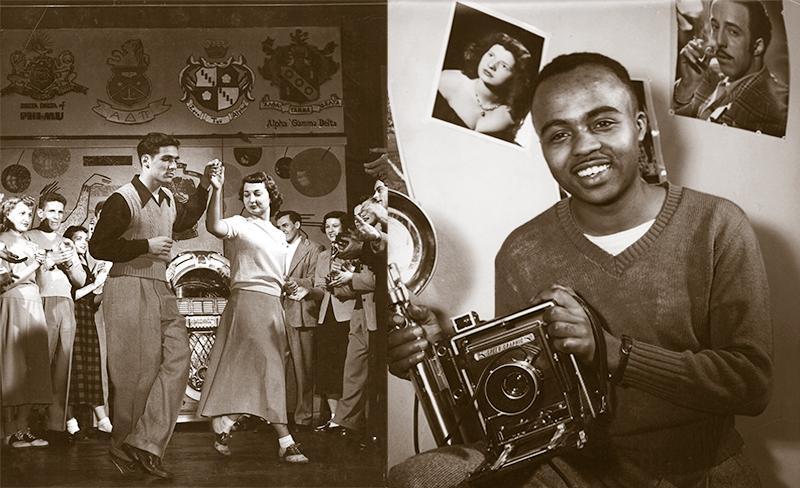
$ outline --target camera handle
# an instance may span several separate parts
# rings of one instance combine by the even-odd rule
[[[597,418],[597,414],[592,404],[591,398],[582,374],[576,359],[574,355],[570,354],[569,356],[575,370],[576,375],[579,381],[580,389],[584,396],[587,404],[589,408],[591,414],[593,418]]]
[[[597,413],[591,400],[591,391],[587,386],[581,369],[573,354],[569,355],[579,381],[580,386],[593,419],[597,419],[600,414],[608,413],[610,409],[608,381],[608,370],[606,346],[604,332],[607,327],[601,316],[577,293],[571,293],[587,314],[595,341],[595,352],[593,362],[593,369],[596,374],[596,380],[597,389],[595,393],[599,398],[600,409]]]
[[[433,436],[437,446],[443,446],[463,443],[450,390],[440,361],[432,347],[425,352],[425,357],[410,370],[409,375],[416,393],[416,397],[421,404]],[[416,325],[408,312],[410,304],[410,295],[400,275],[398,267],[395,263],[389,263],[388,268],[388,287],[391,302],[395,312],[404,318],[404,323],[398,328],[403,328]]]

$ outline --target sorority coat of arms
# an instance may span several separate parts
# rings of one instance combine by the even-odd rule
[[[190,56],[179,77],[183,95],[181,99],[195,116],[206,122],[214,124],[226,124],[243,114],[249,103],[254,100],[251,94],[254,75],[243,56],[224,58],[229,47],[224,41],[207,41],[203,47],[211,60],[201,56],[199,61]]]
[[[63,50],[56,56],[51,56],[52,51],[51,47],[52,43],[45,34],[35,33],[31,38],[25,51],[17,50],[13,52],[10,57],[12,71],[7,77],[10,83],[0,91],[0,95],[4,96],[9,94],[16,93],[30,97],[36,100],[47,100],[72,92],[86,93],[88,88],[74,82],[77,75],[75,71],[75,58],[72,52],[68,50]]]
[[[266,56],[263,65],[259,69],[260,74],[274,86],[278,87],[280,100],[299,104],[294,106],[265,98],[261,104],[263,108],[278,110],[284,112],[296,113],[317,112],[323,109],[341,105],[341,98],[334,96],[313,107],[307,105],[320,99],[320,86],[331,79],[339,69],[339,64],[332,58],[338,44],[329,41],[322,49],[308,43],[309,34],[297,28],[290,36],[291,44],[275,47],[275,40],[268,36],[262,43],[262,50]]]
[[[157,116],[167,111],[170,107],[163,98],[146,105],[142,105],[151,95],[151,84],[145,74],[150,62],[149,55],[145,53],[142,41],[138,39],[129,39],[124,42],[120,49],[112,51],[111,57],[107,58],[107,64],[111,66],[112,76],[106,86],[108,95],[115,104],[97,99],[97,105],[91,110],[111,122],[126,124],[137,124],[151,121]]]

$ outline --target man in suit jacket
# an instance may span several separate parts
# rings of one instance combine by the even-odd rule
[[[314,288],[314,278],[318,256],[323,247],[304,236],[301,230],[302,223],[300,215],[293,211],[282,211],[276,214],[276,225],[285,233],[289,247],[287,262],[286,292],[282,299],[285,316],[287,339],[294,371],[295,399],[294,422],[296,426],[311,427],[313,412],[313,396],[312,363],[314,343],[314,327],[316,326],[321,296],[319,288]]]
[[[710,34],[708,40],[692,39],[682,49],[679,57],[678,76],[673,95],[673,107],[676,113],[780,137],[786,132],[788,88],[771,73],[764,62],[764,57],[771,39],[771,23],[763,3],[759,1],[729,1],[715,0],[710,7]]]
[[[376,331],[376,311],[374,298],[375,274],[362,264],[361,269],[351,273],[343,272],[340,278],[343,284],[350,284],[356,296],[354,310],[350,320],[350,328],[344,370],[342,396],[338,403],[332,425],[355,431],[364,431],[367,382],[368,376],[370,332]]]

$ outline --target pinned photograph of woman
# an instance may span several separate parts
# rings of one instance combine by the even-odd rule
[[[454,15],[443,68],[440,75],[432,114],[434,118],[508,142],[524,146],[524,141],[517,141],[518,132],[529,112],[530,104],[530,93],[529,80],[538,70],[544,43],[544,37],[478,10],[458,3],[455,7]]]

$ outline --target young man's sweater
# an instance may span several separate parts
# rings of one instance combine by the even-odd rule
[[[635,340],[621,384],[615,388],[616,399],[603,456],[621,455],[630,458],[651,473],[681,472],[713,466],[741,449],[741,439],[734,429],[734,414],[757,415],[765,409],[770,395],[772,330],[767,279],[757,239],[743,211],[727,200],[668,184],[666,201],[647,234],[615,257],[591,243],[573,221],[567,198],[514,231],[506,240],[496,258],[496,316],[524,308],[539,291],[555,283],[573,288],[599,313],[614,336],[628,335]]]

